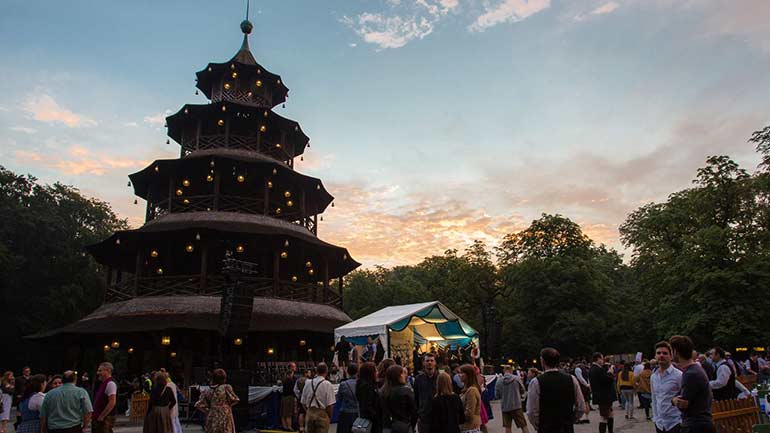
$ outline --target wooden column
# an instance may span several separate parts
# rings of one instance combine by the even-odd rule
[[[264,178],[266,179],[263,179],[264,188],[264,192],[263,196],[264,198],[263,209],[263,214],[268,216],[269,212],[269,199],[270,189],[267,184],[269,178]]]
[[[202,243],[200,247],[201,249],[200,279],[200,292],[201,294],[205,293],[207,282],[208,248],[206,243]]]
[[[273,262],[273,296],[278,298],[280,275],[280,249],[276,249],[274,253]]]
[[[313,215],[314,220],[314,224],[313,233],[317,235],[318,229],[318,215],[317,213]]]
[[[151,219],[152,215],[151,209],[152,205],[151,189],[148,189],[147,199],[146,208],[146,213],[145,222],[147,222]]]
[[[225,115],[225,148],[229,148],[229,144],[230,126],[230,119],[229,115]]]
[[[215,170],[214,178],[214,202],[213,204],[215,212],[219,210],[219,205],[221,190],[221,179],[220,170]]]
[[[201,123],[199,118],[196,123],[196,145],[196,150],[199,150],[200,148],[201,127]]]
[[[142,251],[141,249],[137,249],[135,265],[134,283],[132,292],[133,296],[138,296],[139,280],[141,276],[142,266],[143,262]]]
[[[338,280],[338,288],[340,300],[340,308],[344,307],[343,288],[343,278],[341,275]]]
[[[172,201],[175,193],[174,188],[173,177],[169,175],[169,183],[168,190],[169,188],[168,203],[168,212],[171,213],[172,209]]]
[[[324,257],[322,266],[323,266],[322,270],[323,284],[323,291],[322,298],[324,304],[328,302],[329,296],[329,266],[328,259]]]
[[[307,224],[305,220],[306,214],[306,196],[304,188],[300,191],[300,209],[301,217],[300,219],[303,225],[307,228]]]

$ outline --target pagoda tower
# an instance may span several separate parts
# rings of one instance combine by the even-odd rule
[[[227,284],[222,263],[226,256],[255,264],[256,272],[240,279],[255,299],[249,332],[259,334],[248,341],[249,364],[258,361],[316,360],[332,344],[334,328],[351,320],[341,309],[343,277],[359,266],[346,249],[325,242],[317,237],[319,217],[334,200],[320,180],[294,171],[294,162],[310,144],[299,124],[276,113],[273,109],[287,100],[288,89],[279,75],[270,72],[256,61],[249,48],[248,37],[254,26],[247,20],[241,23],[243,44],[233,58],[223,63],[210,63],[196,74],[197,89],[211,101],[207,104],[188,104],[166,118],[167,136],[181,147],[179,159],[157,160],[129,177],[136,196],[147,201],[145,225],[137,229],[118,232],[88,250],[106,270],[106,291],[103,306],[80,321],[49,334],[93,334],[105,351],[121,347],[135,357],[139,350],[162,353],[158,356],[146,354],[135,368],[156,368],[173,358],[184,358],[184,369],[209,364],[209,357],[213,357],[221,295]]]

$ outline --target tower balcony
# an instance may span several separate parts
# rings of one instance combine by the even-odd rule
[[[105,296],[105,303],[117,302],[139,297],[176,296],[221,296],[227,283],[225,275],[208,275],[204,277],[199,274],[159,276],[142,276],[138,278],[134,276],[111,272]],[[342,297],[339,291],[339,287],[333,288],[329,285],[315,284],[308,282],[296,282],[274,279],[270,277],[248,276],[238,277],[238,284],[245,285],[254,297],[268,297],[298,301],[326,304],[342,308]]]

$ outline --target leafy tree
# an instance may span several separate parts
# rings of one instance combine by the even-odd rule
[[[26,342],[22,337],[44,330],[62,326],[80,318],[101,304],[104,288],[104,282],[97,265],[83,247],[97,242],[110,235],[113,231],[127,228],[127,221],[119,219],[105,202],[82,196],[77,189],[62,184],[42,185],[32,176],[18,175],[0,166],[0,310],[0,338],[10,347],[19,350],[7,350],[2,359],[7,366],[29,361]]]

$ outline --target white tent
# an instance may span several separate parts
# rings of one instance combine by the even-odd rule
[[[440,302],[431,302],[387,307],[378,311],[335,329],[335,341],[339,341],[341,335],[358,346],[364,343],[367,336],[378,337],[385,350],[385,356],[390,357],[393,352],[409,353],[409,358],[415,342],[420,344],[433,342],[441,344],[454,344],[465,346],[473,342],[478,346],[478,332]]]

